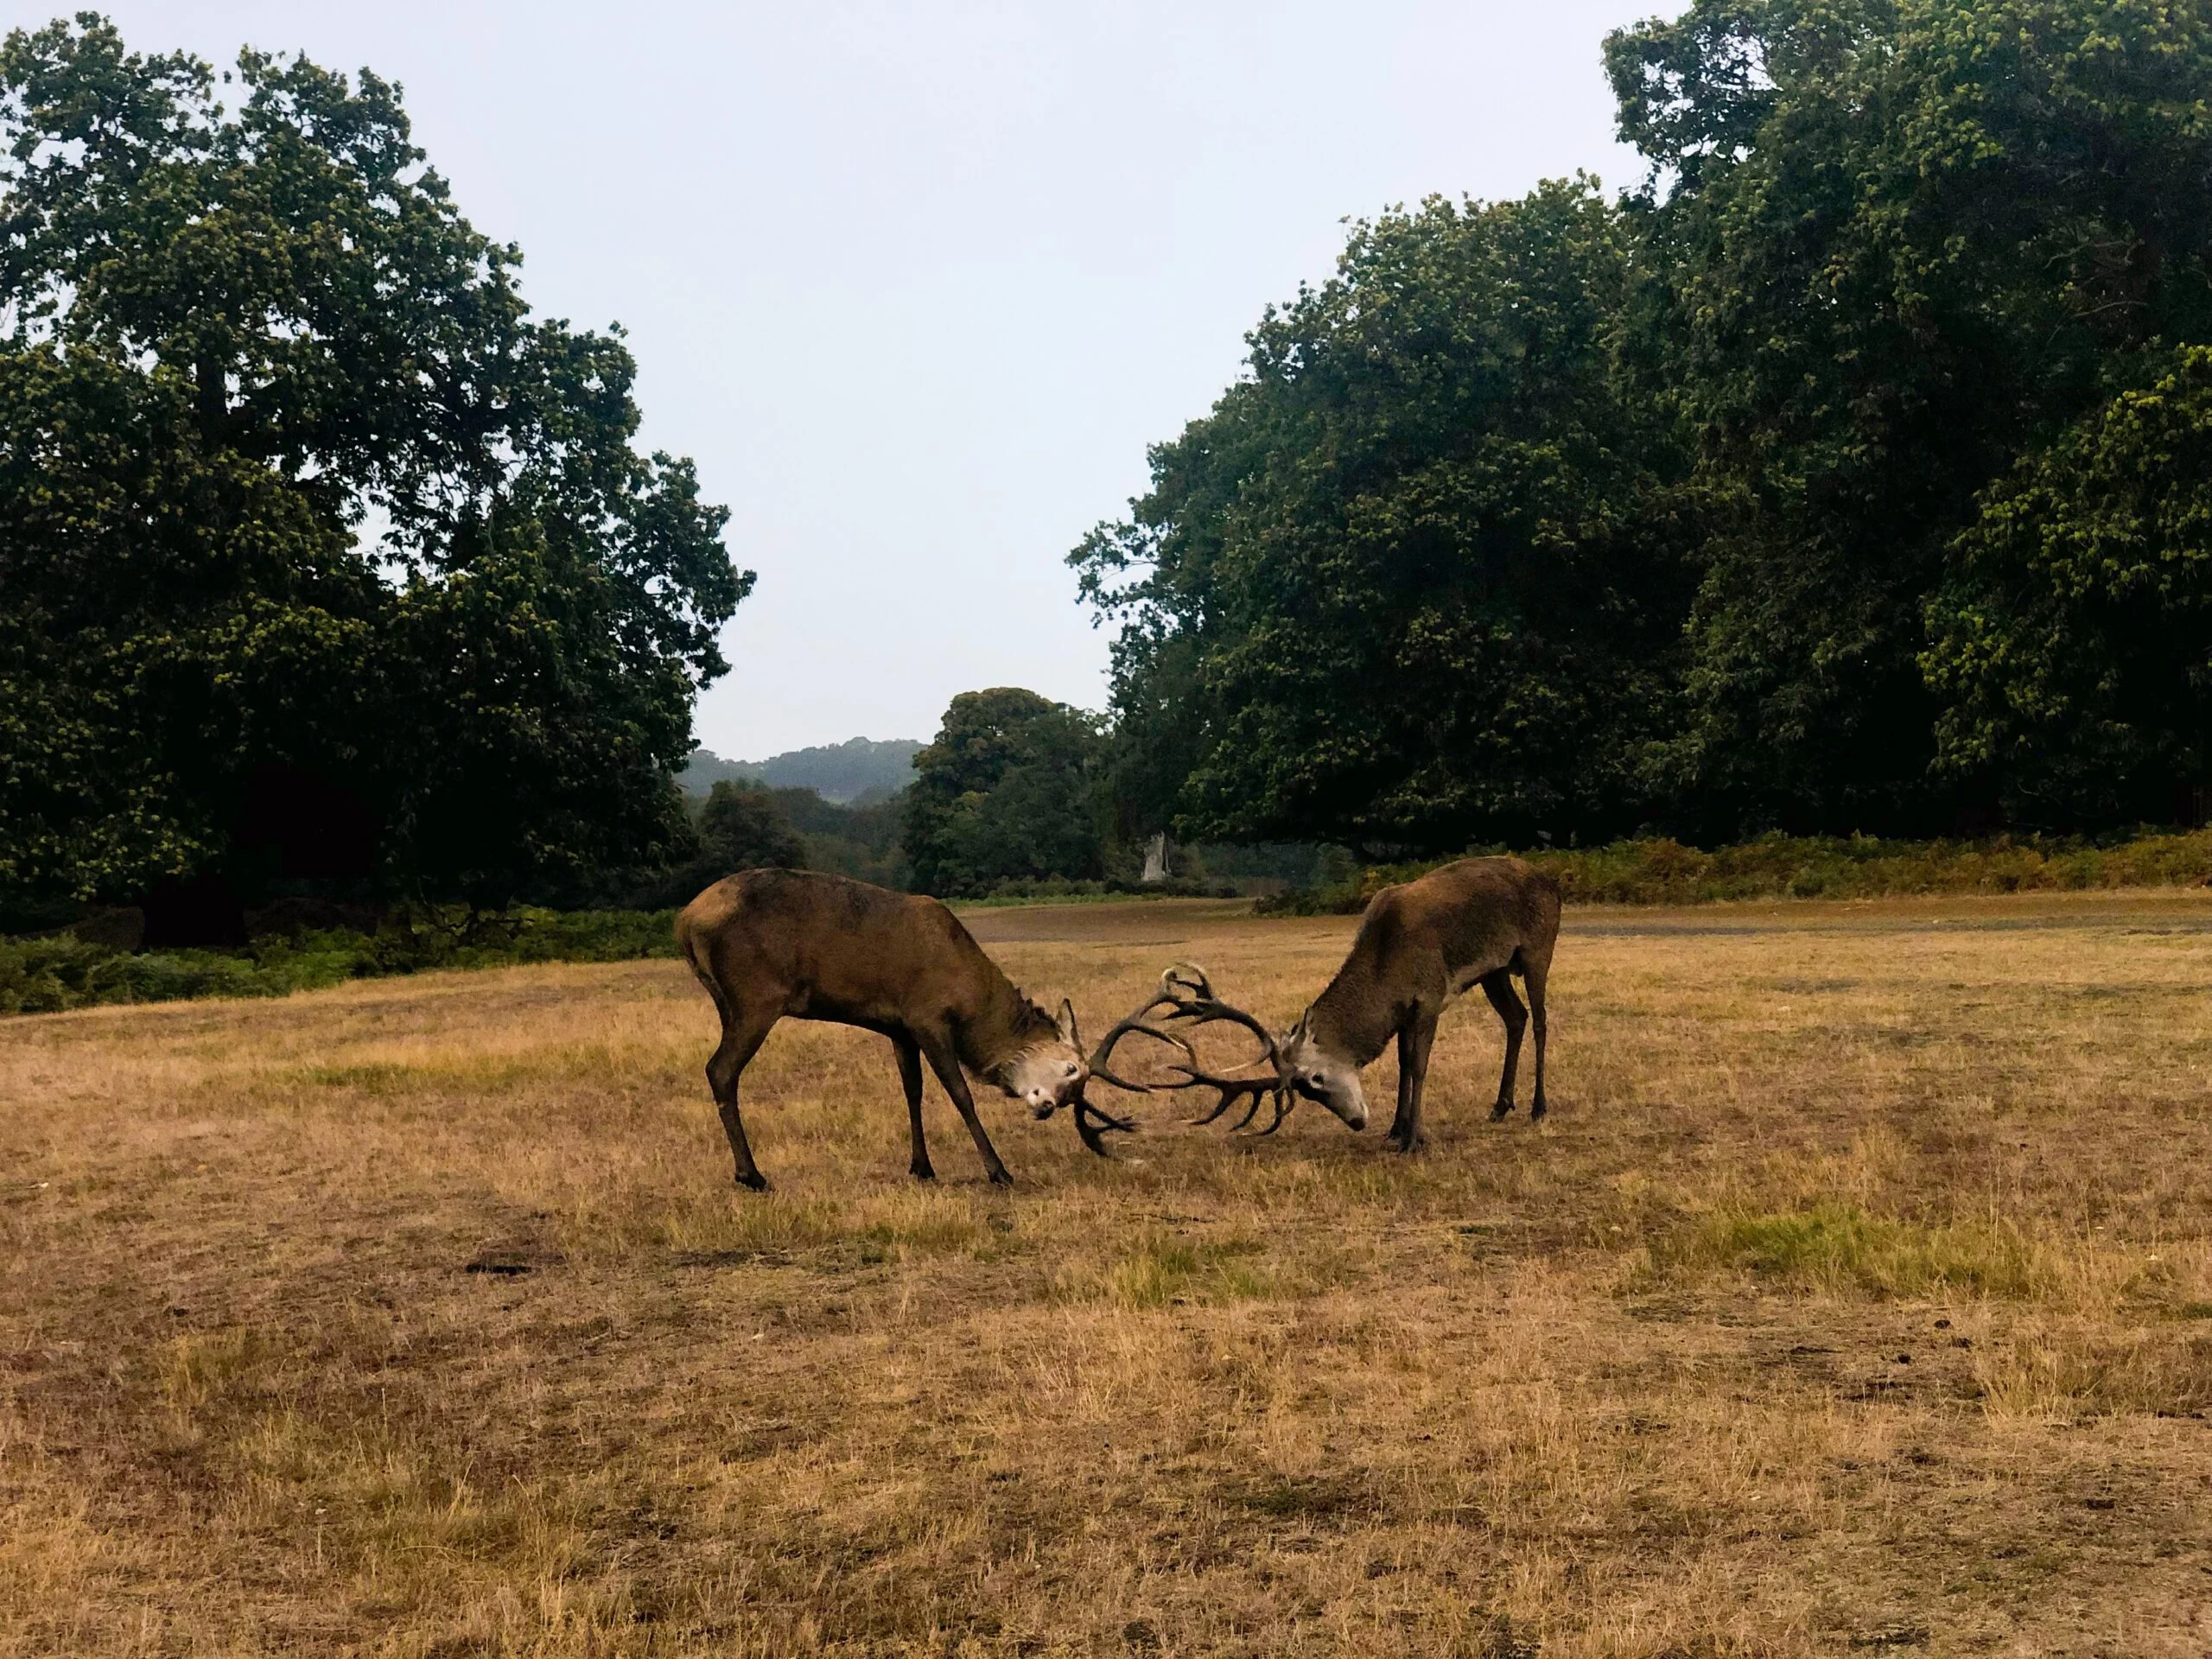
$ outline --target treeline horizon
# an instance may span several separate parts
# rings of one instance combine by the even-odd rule
[[[695,810],[698,853],[673,869],[627,889],[645,905],[679,905],[721,874],[762,867],[809,868],[950,899],[1139,890],[1224,893],[1350,879],[1355,872],[1342,851],[1311,846],[1177,847],[1166,881],[1145,882],[1145,849],[1125,832],[1110,792],[1112,744],[1100,717],[1021,688],[999,687],[955,696],[932,741],[911,755],[912,784],[894,791],[874,787],[840,804],[806,786],[777,786],[749,776],[717,778]],[[877,744],[878,759],[910,746]],[[836,749],[800,752],[819,757]]]
[[[516,250],[471,227],[420,148],[392,85],[248,49],[228,92],[188,54],[137,54],[92,13],[0,41],[0,932],[48,927],[101,906],[139,905],[158,944],[221,944],[271,893],[358,903],[587,906],[681,880],[761,837],[831,867],[950,897],[1130,879],[1155,835],[1270,873],[1340,846],[1367,863],[1656,836],[1710,849],[1763,836],[2108,836],[2130,825],[2202,823],[2212,803],[2212,12],[2131,0],[1699,0],[1604,41],[1620,131],[1649,171],[1618,194],[1580,177],[1495,204],[1436,198],[1354,224],[1333,275],[1261,316],[1243,377],[1151,458],[1150,489],[1069,554],[1082,602],[1116,634],[1103,716],[1003,686],[956,697],[894,809],[729,789],[694,814],[681,787],[698,694],[728,671],[718,633],[752,590],[688,460],[637,448],[636,365],[622,338],[531,314]]]

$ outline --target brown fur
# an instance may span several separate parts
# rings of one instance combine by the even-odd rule
[[[999,1084],[1015,1059],[1061,1037],[1054,1019],[1012,985],[950,911],[933,899],[897,893],[836,875],[766,868],[730,876],[705,890],[677,917],[676,931],[681,950],[721,1013],[723,1037],[706,1071],[734,1159],[737,1182],[758,1189],[767,1185],[753,1162],[738,1109],[738,1078],[776,1021],[785,1017],[842,1023],[888,1037],[896,1052],[909,1109],[913,1175],[933,1179],[921,1122],[922,1061],[925,1058],[967,1124],[991,1181],[1011,1179],[976,1115],[963,1070]]]
[[[1348,956],[1330,984],[1309,1007],[1300,1025],[1324,1051],[1363,1068],[1395,1037],[1400,1059],[1399,1097],[1390,1139],[1403,1150],[1420,1146],[1422,1084],[1439,1017],[1450,999],[1479,984],[1506,1027],[1506,1053],[1493,1120],[1512,1110],[1515,1077],[1523,1031],[1533,1017],[1535,1034],[1532,1119],[1547,1112],[1544,1085],[1546,1034],[1545,987],[1560,923],[1560,899],[1556,880],[1516,857],[1488,857],[1459,861],[1378,893],[1367,907]],[[1524,1008],[1510,982],[1516,974],[1525,982],[1529,1006]]]

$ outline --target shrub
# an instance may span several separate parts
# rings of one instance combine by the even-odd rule
[[[2115,845],[2036,836],[1974,842],[1775,836],[1708,853],[1666,838],[1633,840],[1587,849],[1541,849],[1522,855],[1554,874],[1567,903],[1679,904],[1796,898],[1853,899],[1929,893],[1998,893],[2202,884],[2212,878],[2212,830],[2145,836]],[[1306,915],[1358,912],[1382,887],[1411,879],[1448,861],[1370,867],[1348,880],[1261,900],[1259,913]]]
[[[449,968],[492,967],[535,962],[622,960],[674,955],[671,912],[473,912],[462,906],[419,906],[396,912],[373,935],[340,930],[259,940],[238,950],[179,950],[137,955],[63,936],[0,942],[0,1014],[45,1013],[89,1006],[222,997],[278,996],[363,977]]]

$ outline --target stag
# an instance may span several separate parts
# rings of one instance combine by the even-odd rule
[[[733,875],[706,889],[679,914],[674,925],[681,950],[721,1014],[721,1038],[706,1071],[734,1158],[737,1184],[759,1191],[767,1186],[752,1155],[739,1109],[739,1077],[772,1027],[783,1017],[845,1024],[879,1033],[893,1046],[908,1107],[913,1177],[935,1179],[920,1116],[925,1058],[962,1116],[994,1185],[1012,1180],[977,1116],[965,1075],[970,1073],[1027,1103],[1039,1119],[1071,1104],[1084,1145],[1105,1156],[1101,1131],[1134,1127],[1093,1107],[1084,1094],[1090,1073],[1071,1004],[1064,1001],[1056,1019],[1012,985],[950,911],[934,899],[891,892],[836,875],[764,868]]]
[[[1421,1123],[1423,1088],[1438,1020],[1451,1000],[1479,984],[1505,1027],[1505,1055],[1493,1122],[1511,1113],[1522,1034],[1533,1020],[1535,1052],[1531,1119],[1545,1116],[1546,982],[1560,922],[1560,893],[1554,880],[1516,857],[1463,860],[1377,893],[1365,910],[1350,952],[1330,983],[1289,1031],[1276,1039],[1256,1020],[1217,1001],[1201,972],[1184,963],[1171,970],[1160,998],[1133,1017],[1138,1030],[1165,1000],[1211,1020],[1231,1019],[1259,1036],[1267,1071],[1256,1076],[1216,1076],[1184,1064],[1173,1087],[1209,1086],[1219,1095],[1201,1123],[1214,1122],[1241,1100],[1249,1102],[1238,1129],[1272,1096],[1275,1115],[1262,1133],[1274,1132],[1299,1097],[1319,1101],[1355,1131],[1365,1128],[1369,1113],[1359,1073],[1395,1038],[1399,1061],[1398,1101],[1389,1140],[1402,1152],[1427,1144]],[[1164,1026],[1181,1016],[1172,1012],[1148,1035],[1173,1037]],[[1511,984],[1517,974],[1528,990],[1526,1007]],[[1094,1058],[1093,1074],[1121,1085]]]

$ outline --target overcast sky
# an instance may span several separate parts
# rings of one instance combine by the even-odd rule
[[[1145,486],[1145,448],[1204,412],[1234,376],[1262,307],[1329,273],[1348,218],[1434,193],[1498,199],[1584,168],[1619,188],[1637,168],[1617,143],[1598,54],[1605,32],[1660,8],[1617,0],[1115,4],[575,4],[568,0],[388,0],[353,5],[170,0],[107,7],[137,50],[188,48],[223,65],[246,42],[400,80],[418,139],[480,229],[524,249],[524,292],[540,314],[630,329],[647,445],[695,457],[709,498],[729,505],[728,547],[760,582],[725,637],[734,671],[701,701],[700,741],[736,759],[860,735],[929,737],[954,692],[1014,683],[1090,708],[1103,705],[1106,640],[1076,603],[1066,550]]]

